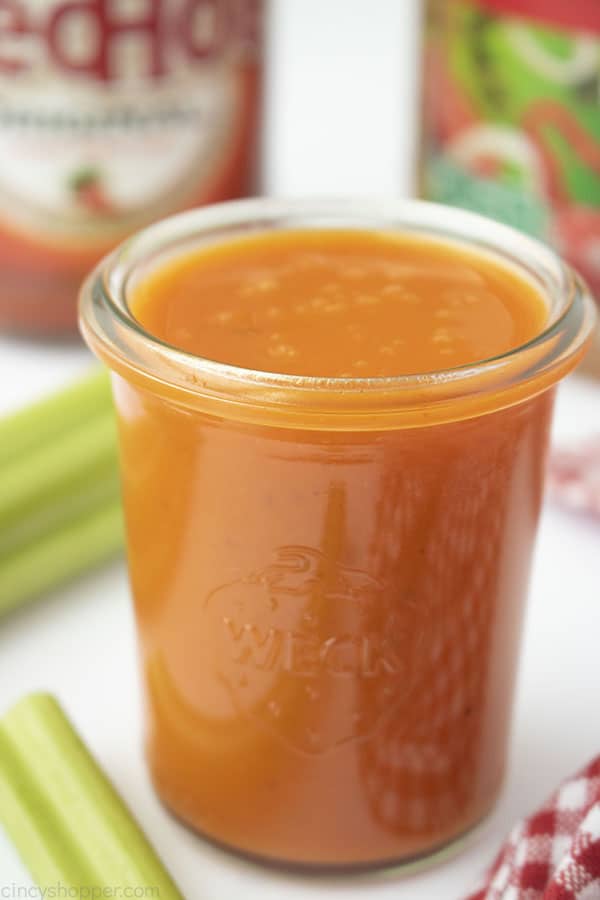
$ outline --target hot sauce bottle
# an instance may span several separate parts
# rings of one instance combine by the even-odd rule
[[[587,280],[598,299],[600,295],[600,4],[592,0],[432,0],[427,7],[424,56],[421,191],[425,197],[484,213],[553,243]],[[589,364],[600,372],[600,334],[596,353],[589,354]]]
[[[264,5],[261,0],[0,0],[0,329],[24,333],[56,334],[75,330],[77,291],[86,272],[106,252],[137,228],[181,209],[243,195],[252,188],[257,161]]]

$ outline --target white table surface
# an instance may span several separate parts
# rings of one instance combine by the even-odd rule
[[[241,862],[204,844],[169,818],[151,791],[141,752],[141,728],[131,615],[124,567],[118,563],[84,579],[0,623],[0,711],[29,690],[46,689],[56,694],[163,856],[188,900],[316,900],[337,896],[357,900],[442,900],[460,897],[491,858],[512,822],[544,799],[557,782],[600,751],[600,718],[597,714],[597,686],[600,682],[600,655],[596,641],[600,630],[600,526],[546,505],[538,544],[519,682],[509,775],[500,803],[482,831],[459,856],[426,873],[398,879],[330,879],[287,877]],[[408,186],[413,125],[417,6],[412,0],[275,0],[267,157],[267,188],[273,193],[338,193],[401,194]],[[83,371],[91,360],[80,346],[47,346],[0,339],[0,412],[13,408]],[[563,386],[556,411],[555,440],[568,440],[600,431],[600,386],[575,377]],[[9,842],[0,834],[0,887],[17,897],[31,882]]]

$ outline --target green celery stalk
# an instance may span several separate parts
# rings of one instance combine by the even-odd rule
[[[105,508],[120,497],[120,486],[117,468],[112,466],[104,473],[98,473],[95,478],[84,484],[77,484],[55,502],[42,504],[29,511],[7,527],[0,530],[0,571],[3,557],[13,554],[76,519],[82,518],[86,513]]]
[[[88,376],[63,389],[0,420],[0,466],[12,459],[18,459],[24,454],[52,440],[63,432],[112,407],[109,377],[105,369],[95,369]]]
[[[121,550],[124,542],[121,504],[117,498],[53,531],[41,539],[0,560],[0,616],[22,605],[36,595],[57,587],[88,569],[108,560]]]
[[[0,468],[0,532],[5,532],[31,514],[36,515],[45,506],[56,506],[95,480],[115,471],[117,466],[116,431],[114,413],[110,409],[47,442],[38,444],[37,448],[14,460],[8,462]]]
[[[42,890],[55,887],[86,889],[86,896],[101,897],[103,889],[120,890],[148,889],[148,895],[165,900],[183,900],[181,894],[132,815],[68,721],[55,699],[46,694],[34,694],[23,699],[0,720],[0,818],[34,879]]]

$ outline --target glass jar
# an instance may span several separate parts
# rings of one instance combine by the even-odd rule
[[[420,193],[425,198],[470,209],[495,218],[549,242],[580,271],[599,300],[600,290],[600,5],[582,0],[564,3],[531,0],[427,0],[424,46]],[[586,362],[589,370],[600,374],[600,330]]]
[[[131,233],[157,219],[189,207],[240,196],[251,191],[256,167],[262,66],[263,0],[133,0],[12,0],[0,9],[0,329],[27,334],[57,334],[76,330],[76,298],[83,277],[102,256]]]
[[[590,335],[594,309],[583,284],[548,248],[512,229],[459,210],[419,203],[316,202],[260,200],[226,204],[172,218],[138,235],[100,265],[82,289],[81,322],[85,339],[112,371],[118,417],[130,568],[146,693],[148,759],[156,788],[169,810],[212,841],[276,865],[346,870],[412,863],[454,844],[492,809],[503,780],[524,604],[542,491],[545,454],[556,384],[579,361]],[[182,251],[248,233],[310,228],[369,228],[446,240],[514,267],[537,286],[548,307],[545,329],[529,343],[497,358],[427,375],[380,378],[317,378],[247,370],[186,354],[146,333],[129,310],[128,299],[139,278]]]

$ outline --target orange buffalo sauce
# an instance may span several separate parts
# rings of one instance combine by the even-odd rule
[[[424,373],[463,365],[500,355],[527,342],[541,331],[548,312],[537,290],[506,268],[441,243],[360,231],[291,231],[265,237],[245,238],[178,258],[148,278],[135,292],[132,310],[150,333],[184,350],[214,360],[248,368],[309,376],[353,377],[388,376]]]
[[[503,776],[521,619],[539,505],[552,392],[469,419],[422,427],[366,430],[265,426],[193,411],[116,377],[131,574],[145,674],[149,717],[148,753],[155,784],[166,804],[185,822],[219,843],[280,863],[352,867],[413,859],[445,845],[475,825],[493,805]],[[297,375],[380,376],[432,371],[495,356],[532,339],[543,327],[548,312],[540,295],[518,275],[481,256],[430,241],[351,231],[290,231],[210,246],[167,262],[134,285],[129,306],[146,331],[175,346],[221,362]]]

